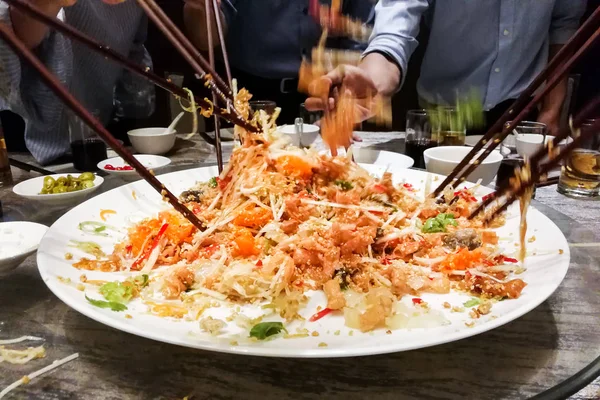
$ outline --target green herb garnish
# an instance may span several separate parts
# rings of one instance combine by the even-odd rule
[[[249,336],[254,337],[260,340],[263,340],[271,336],[279,334],[281,331],[285,331],[287,334],[287,331],[284,326],[282,322],[262,322],[253,326],[250,332]]]
[[[216,188],[218,184],[217,179],[216,177],[212,177],[208,182],[208,186],[212,188]]]
[[[479,305],[481,302],[482,301],[478,298],[474,297],[464,303],[464,307],[470,308]]]
[[[134,295],[133,290],[133,286],[130,284],[125,284],[121,282],[109,282],[104,284],[99,288],[99,292],[110,302],[121,303],[127,303],[132,299]]]
[[[334,183],[335,185],[339,186],[342,190],[347,191],[352,189],[353,188],[353,184],[351,182],[343,180],[335,180]]]
[[[422,228],[422,233],[435,233],[446,232],[447,225],[457,226],[457,222],[455,219],[453,214],[440,213],[436,217],[428,219],[425,223]]]
[[[118,302],[109,301],[105,301],[92,299],[90,298],[86,295],[85,298],[86,298],[88,302],[97,307],[102,308],[107,308],[117,312],[123,311],[127,310],[127,306]]]
[[[133,278],[133,282],[141,288],[147,286],[149,280],[149,276],[146,274],[141,274],[143,275],[139,275]]]
[[[88,241],[86,242],[71,240],[70,239],[69,246],[76,248],[84,252],[92,255],[99,259],[107,255],[102,251],[100,246],[96,243]]]
[[[109,235],[108,233],[104,232],[109,226],[103,223],[95,221],[84,221],[79,224],[78,227],[83,232],[100,236],[108,237]]]

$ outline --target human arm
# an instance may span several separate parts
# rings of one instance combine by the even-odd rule
[[[10,17],[12,21],[13,30],[29,49],[33,49],[39,46],[48,33],[49,29],[45,24],[10,6]],[[29,0],[30,3],[38,8],[48,16],[52,17],[56,17],[61,9],[75,4],[77,0]]]
[[[333,86],[343,85],[358,97],[378,94],[388,97],[394,94],[401,85],[409,59],[417,45],[416,37],[418,33],[420,20],[422,15],[428,7],[428,2],[424,0],[381,0],[375,8],[375,22],[372,36],[361,63],[356,67],[344,66],[329,73],[318,82],[313,85],[313,91],[306,103],[307,108],[323,109],[325,102],[321,96]],[[330,109],[335,107],[335,102],[331,97],[327,102]]]
[[[549,34],[550,46],[549,59],[553,58],[576,31],[579,25],[580,18],[585,10],[585,1],[581,0],[560,0],[555,3]],[[567,92],[567,80],[566,78],[559,82],[556,86],[544,99],[541,106],[538,121],[546,124],[550,134],[555,134],[560,127],[560,117],[562,108]]]
[[[212,9],[212,0],[209,0],[209,9],[207,10],[205,0],[185,0],[184,9],[184,24],[188,35],[190,39],[197,48],[203,51],[207,51],[209,46],[208,41],[208,32],[206,24],[207,11],[213,15],[211,21],[211,33],[213,38],[213,45],[217,46],[219,42],[217,39],[218,37],[217,22]],[[223,34],[226,35],[230,23],[236,12],[235,5],[236,0],[216,0],[219,7],[219,15],[223,30]]]

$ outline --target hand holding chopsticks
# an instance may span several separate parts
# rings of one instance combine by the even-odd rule
[[[70,108],[105,141],[129,164],[158,192],[178,211],[183,215],[195,226],[201,230],[205,229],[203,223],[195,216],[193,212],[179,202],[179,200],[127,150],[105,128],[59,81],[15,35],[6,25],[0,24],[0,36],[7,44],[39,73],[41,78],[46,84],[57,96],[66,105]]]

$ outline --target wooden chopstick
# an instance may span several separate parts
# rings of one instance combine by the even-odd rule
[[[201,79],[205,81],[205,85],[226,105],[228,99],[233,101],[233,94],[231,89],[221,78],[189,40],[156,3],[154,0],[137,0],[138,5],[142,8],[149,17],[176,48],[184,58],[194,69]],[[209,75],[205,72],[208,71]]]
[[[13,50],[18,55],[39,73],[41,78],[45,83],[57,96],[66,105],[104,140],[120,156],[130,165],[136,170],[141,177],[145,180],[164,198],[179,212],[200,230],[206,229],[201,221],[196,217],[192,211],[179,202],[179,200],[118,141],[108,132],[101,122],[96,119],[56,78],[6,25],[0,23],[0,36]]]
[[[548,153],[548,145],[544,145],[537,151],[532,156],[529,161],[529,164],[534,167],[531,172],[533,174],[531,178],[543,176],[544,172],[541,172],[537,165]],[[574,126],[579,126],[588,118],[594,114],[594,110],[600,106],[599,99],[597,98],[586,106],[573,121]],[[559,148],[559,143],[569,137],[571,132],[569,127],[560,130],[551,143],[552,148]],[[494,199],[489,197],[481,203],[478,208],[473,211],[469,217],[470,219],[476,216],[484,210]],[[496,196],[497,198],[503,195],[511,189],[509,184],[500,188],[496,192]],[[548,167],[545,172],[548,172],[552,167]]]
[[[220,14],[219,9],[219,4],[217,0],[212,0],[213,8],[216,22],[217,32],[219,37],[219,41],[221,49],[224,65],[229,85],[232,86],[232,76],[229,63],[227,50],[226,47]]]
[[[600,29],[597,29],[594,33],[574,55],[559,67],[559,71],[551,77],[544,87],[514,119],[504,128],[499,137],[496,137],[490,145],[486,147],[478,158],[474,162],[470,164],[463,170],[458,178],[454,181],[453,185],[457,186],[466,180],[466,179],[487,157],[497,146],[500,143],[516,128],[526,115],[530,113],[534,108],[568,73],[572,67],[581,57],[586,51],[590,49],[597,38],[600,37]]]
[[[51,27],[55,30],[72,39],[86,46],[91,50],[96,52],[136,74],[142,76],[158,86],[178,97],[188,99],[188,93],[184,90],[170,81],[159,76],[146,67],[138,65],[127,58],[56,18],[47,16],[36,7],[29,3],[22,0],[5,0],[9,5]],[[257,127],[253,126],[247,121],[236,114],[225,111],[215,105],[212,113],[234,124],[241,126],[245,129],[251,131],[258,131]],[[196,103],[205,109],[210,109],[211,105],[204,99],[195,96]],[[203,139],[214,146],[214,139],[205,133],[199,132]]]
[[[216,103],[216,98],[221,98],[225,103],[226,111],[236,115],[242,119],[235,107],[231,106],[231,101],[233,96],[230,88],[226,87],[230,97],[224,99],[222,91],[214,84],[213,79],[207,77],[203,69],[203,66],[212,73],[219,85],[224,85],[222,80],[210,65],[204,59],[187,38],[166,15],[154,0],[137,0],[137,2],[149,17],[176,48],[184,58],[192,67],[195,73],[204,78],[205,82],[205,86],[209,87],[213,93],[213,103]],[[215,145],[218,165],[221,172],[223,164],[222,153],[218,122],[215,123]],[[207,19],[209,17],[207,10]],[[258,131],[256,129],[251,131]]]
[[[530,187],[536,183],[540,177],[546,174],[557,165],[561,160],[565,158],[586,139],[591,135],[596,134],[600,129],[600,120],[596,120],[589,128],[582,131],[580,135],[574,138],[572,142],[568,143],[555,157],[551,157],[549,161],[536,169],[532,168],[530,172],[530,177],[510,194],[509,189],[503,191],[509,193],[503,205],[497,208],[485,218],[486,223],[492,220],[495,216],[504,211],[520,196]],[[578,117],[575,126],[580,126],[583,121],[591,115],[594,110],[600,107],[600,95],[592,101]],[[553,141],[553,148],[561,148],[557,145],[568,136],[570,132],[570,128],[563,128]],[[540,159],[549,152],[545,146],[533,155]],[[475,211],[482,212],[478,211],[480,207]]]
[[[206,25],[208,42],[209,62],[213,69],[215,65],[215,60],[212,33],[212,16],[209,11],[211,8],[211,0],[205,0],[206,20]],[[214,116],[215,137],[216,149],[216,153],[219,175],[223,170],[223,159],[221,145],[220,126],[218,118]],[[215,19],[220,20],[217,9],[214,9]],[[216,102],[216,95],[213,91],[212,97],[213,103]],[[228,108],[230,103],[228,103]],[[221,43],[222,47],[223,43]]]
[[[517,111],[524,108],[531,102],[531,98],[537,89],[551,77],[554,72],[572,53],[578,49],[595,30],[600,20],[600,8],[598,8],[582,25],[578,30],[549,63],[546,67],[522,93],[513,104],[496,122],[451,173],[442,182],[432,193],[433,196],[437,196],[448,186],[479,152],[487,143],[491,141],[495,148],[514,128],[528,112],[519,114],[522,118],[514,117]],[[511,128],[505,127],[505,123],[512,119],[513,123]],[[463,178],[467,177],[468,173],[461,176]],[[529,108],[530,111],[536,103]],[[498,136],[497,132],[502,132]]]

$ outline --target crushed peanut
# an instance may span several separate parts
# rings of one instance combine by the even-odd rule
[[[323,342],[322,342],[318,344],[318,347],[326,347],[328,346],[327,343]]]
[[[446,302],[444,302],[443,305],[444,308],[448,309],[452,308],[451,307],[450,303]]]
[[[128,319],[132,319],[133,318],[132,315],[128,314],[125,314],[125,318]]]
[[[470,327],[468,328],[472,328],[475,324],[475,322],[473,321],[467,321],[469,322],[465,322],[465,326]]]
[[[80,279],[80,281],[85,283],[86,281],[87,283],[87,276],[84,274],[82,274],[79,279]]]
[[[76,289],[80,291],[84,291],[85,290],[85,286],[81,283],[80,283],[76,285]]]
[[[311,334],[311,336],[315,337],[319,336],[319,332],[315,331],[314,330]]]
[[[72,260],[73,258],[73,254],[71,253],[65,253],[64,257],[66,261],[67,260]]]

